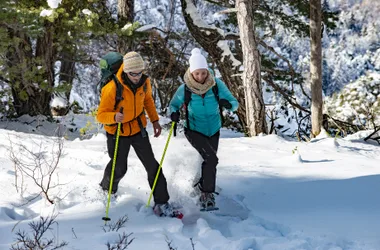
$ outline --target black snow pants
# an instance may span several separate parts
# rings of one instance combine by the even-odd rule
[[[159,164],[156,160],[148,136],[143,137],[141,132],[128,137],[120,136],[116,161],[112,190],[113,194],[117,191],[119,182],[123,178],[127,171],[127,163],[129,151],[131,146],[133,147],[138,157],[142,163],[147,173],[148,181],[151,188],[152,188],[159,166]],[[104,190],[109,190],[110,181],[116,140],[116,136],[107,133],[107,147],[109,156],[111,159],[105,169],[103,178],[100,184]],[[165,204],[169,199],[166,180],[161,169],[153,195],[155,204]]]
[[[201,188],[203,192],[211,193],[215,192],[216,180],[216,174],[217,170],[216,169],[218,162],[217,152],[219,143],[220,132],[219,131],[211,137],[206,136],[198,132],[189,129],[185,129],[185,135],[188,140],[193,147],[199,152],[203,159],[202,166],[202,174],[200,182]]]

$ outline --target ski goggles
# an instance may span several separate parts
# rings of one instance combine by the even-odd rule
[[[142,71],[138,73],[128,72],[128,74],[133,77],[134,77],[142,75]]]

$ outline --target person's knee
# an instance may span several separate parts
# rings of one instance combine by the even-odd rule
[[[119,167],[114,169],[114,172],[115,176],[119,177],[123,177],[126,173],[127,171],[127,167],[125,166],[126,167],[122,166],[124,167]]]
[[[158,163],[155,163],[149,166],[154,166],[152,167],[148,167],[147,170],[148,178],[150,179],[154,178],[153,179],[156,177],[158,169],[159,169],[159,167]],[[162,168],[160,171],[160,175],[162,175]]]
[[[209,154],[206,160],[206,161],[208,164],[216,166],[218,164],[219,160],[217,156],[218,155],[213,154]]]
[[[108,156],[112,159],[114,155],[114,152],[112,151],[108,151]]]

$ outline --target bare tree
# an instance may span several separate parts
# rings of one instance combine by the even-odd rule
[[[252,0],[236,0],[237,16],[243,56],[243,64],[244,68],[243,75],[243,83],[245,95],[246,118],[247,130],[249,136],[256,136],[261,133],[267,133],[267,129],[265,117],[265,108],[262,91],[261,78],[261,68],[260,55],[257,46],[257,42],[254,35],[255,25],[254,27],[253,9],[257,9],[258,4],[258,0],[250,1]]]
[[[129,240],[129,238],[132,234],[133,233],[127,234],[124,232],[121,234],[119,234],[119,239],[114,243],[109,243],[109,241],[106,245],[108,250],[123,250],[127,249],[129,245],[133,242],[134,238],[133,238]]]
[[[61,249],[69,244],[66,242],[58,242],[58,240],[54,238],[50,239],[45,236],[45,232],[52,230],[52,226],[54,223],[58,224],[55,220],[57,216],[55,214],[54,216],[43,218],[45,217],[40,217],[40,220],[37,222],[32,222],[28,224],[32,231],[32,235],[31,236],[24,231],[19,230],[16,234],[16,238],[17,242],[11,246],[10,250],[27,250],[31,249],[40,250],[50,250]]]
[[[311,92],[312,98],[311,112],[312,128],[311,137],[315,137],[321,132],[322,124],[322,84],[322,57],[321,34],[321,0],[310,0],[310,28],[311,50],[310,68],[311,80]]]
[[[28,201],[29,202],[41,195],[43,195],[49,203],[54,204],[54,198],[50,194],[50,190],[58,186],[58,184],[52,181],[58,167],[59,162],[63,153],[63,138],[58,138],[51,144],[45,142],[47,141],[42,141],[39,143],[34,142],[32,146],[28,147],[27,145],[19,143],[15,145],[10,139],[10,158],[15,167],[16,183],[16,190],[24,190],[24,183],[25,177],[33,181],[33,183],[39,188],[39,192],[35,197]],[[23,180],[20,187],[17,181],[17,176],[19,172]],[[52,150],[49,155],[48,150]]]
[[[116,231],[116,232],[125,226],[125,225],[128,220],[128,216],[126,215],[125,215],[121,217],[114,223],[108,223],[103,227],[103,231],[106,232]]]

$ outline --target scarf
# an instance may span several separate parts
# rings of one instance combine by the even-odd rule
[[[210,72],[208,72],[208,75],[203,84],[201,83],[199,83],[195,80],[190,72],[190,69],[188,69],[185,74],[184,77],[184,81],[186,85],[191,91],[192,92],[199,95],[203,95],[204,94],[215,85],[215,81],[213,76],[212,76]]]

